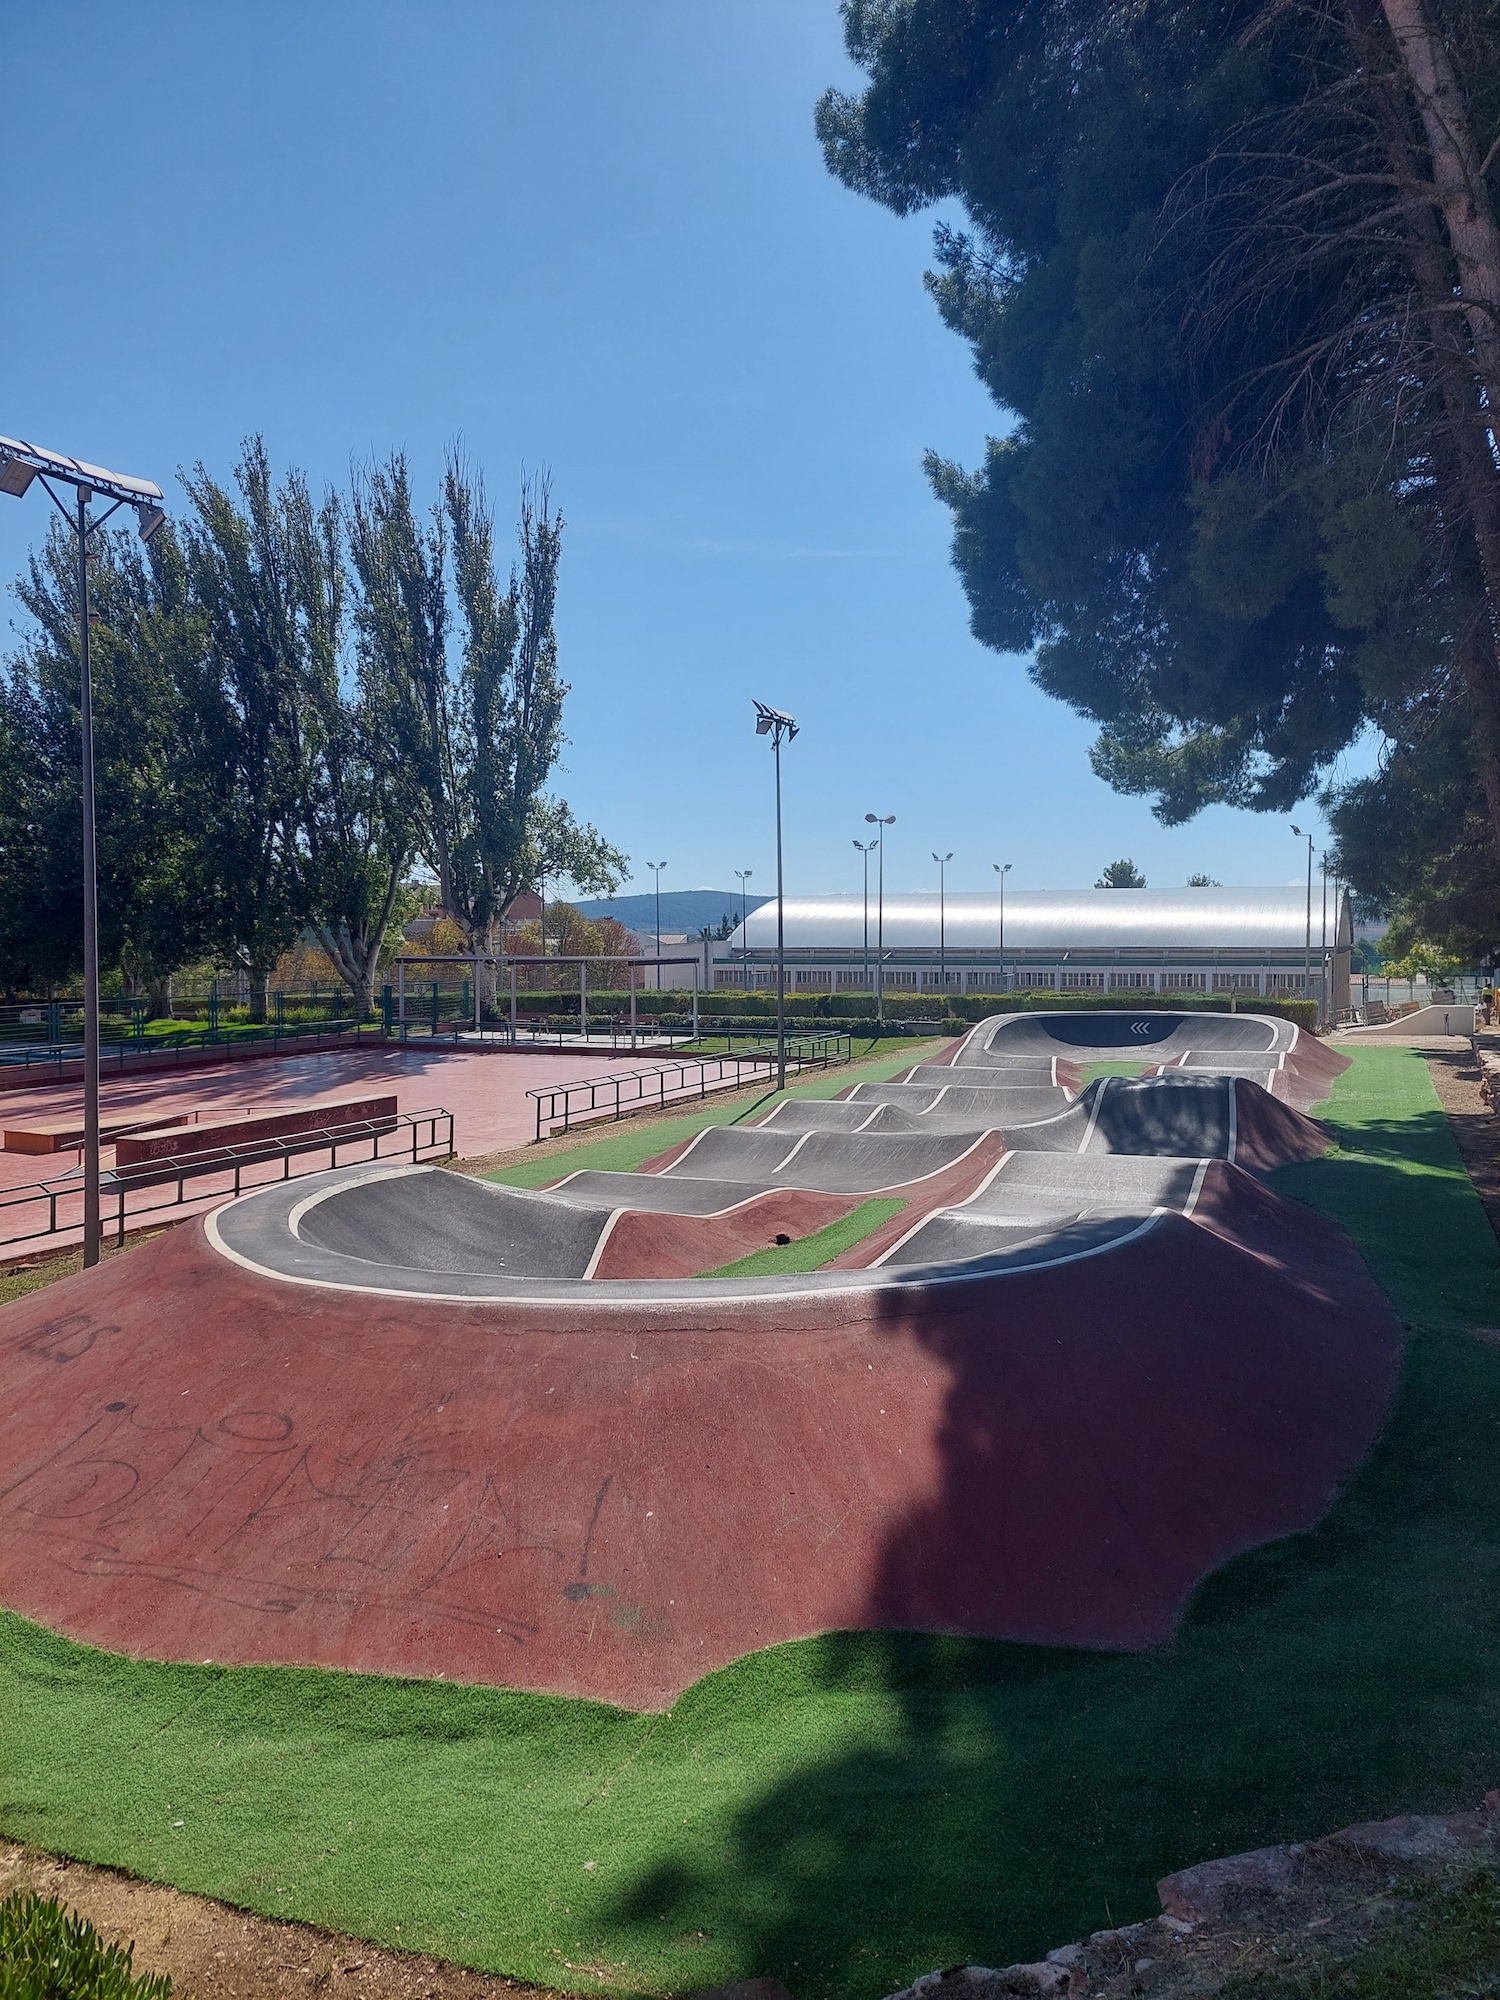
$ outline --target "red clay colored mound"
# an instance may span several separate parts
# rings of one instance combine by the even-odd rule
[[[1327,1099],[1334,1079],[1349,1067],[1350,1057],[1305,1033],[1300,1032],[1282,1070],[1282,1088],[1288,1101],[1302,1110]]]
[[[1195,1583],[1238,1551],[1315,1524],[1373,1441],[1395,1378],[1400,1330],[1350,1244],[1333,1226],[1224,1166],[1211,1171],[1199,1220],[1167,1216],[1110,1252],[1043,1269],[940,1287],[617,1304],[455,1305],[279,1284],[226,1262],[196,1223],[5,1309],[0,1318],[0,1599],[23,1614],[103,1646],[170,1659],[284,1662],[468,1679],[659,1708],[707,1671],[766,1644],[839,1628],[941,1630],[1090,1647],[1144,1647],[1169,1640]]]
[[[592,1275],[595,1279],[690,1278],[718,1268],[774,1245],[778,1233],[799,1241],[845,1216],[867,1198],[860,1194],[830,1194],[788,1189],[763,1195],[718,1218],[634,1211],[618,1214],[601,1248]]]
[[[1317,1158],[1327,1151],[1332,1141],[1326,1131],[1303,1112],[1273,1096],[1254,1082],[1238,1078],[1235,1083],[1236,1125],[1234,1153],[1236,1164],[1253,1171],[1264,1171],[1293,1162]]]

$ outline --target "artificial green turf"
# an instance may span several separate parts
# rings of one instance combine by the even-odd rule
[[[1140,1060],[1122,1059],[1102,1059],[1080,1065],[1080,1088],[1101,1077],[1114,1076],[1133,1078],[1140,1076],[1149,1065]]]
[[[773,1245],[702,1275],[714,1277],[760,1277],[816,1271],[864,1239],[907,1205],[902,1199],[874,1199],[864,1202],[846,1216],[820,1230],[784,1245]]]
[[[903,1635],[836,1635],[758,1652],[697,1684],[664,1717],[500,1691],[290,1670],[156,1666],[86,1650],[7,1615],[0,1624],[0,1825],[6,1834],[236,1901],[580,1991],[682,1991],[740,1975],[778,1975],[800,2000],[887,1993],[925,1970],[965,1960],[1001,1964],[1155,1910],[1154,1879],[1188,1862],[1395,1812],[1474,1805],[1500,1769],[1500,1350],[1457,1328],[1500,1324],[1500,1255],[1453,1147],[1420,1056],[1362,1049],[1329,1107],[1339,1153],[1285,1172],[1281,1186],[1346,1221],[1414,1327],[1403,1392],[1372,1459],[1318,1530],[1237,1559],[1200,1591],[1171,1650],[1119,1656]]]
[[[539,1187],[575,1171],[633,1171],[647,1161],[707,1127],[745,1122],[764,1116],[783,1098],[824,1100],[832,1098],[854,1083],[884,1081],[929,1058],[940,1044],[929,1043],[906,1046],[901,1056],[853,1063],[820,1071],[779,1093],[773,1087],[746,1104],[735,1092],[733,1102],[706,1100],[695,1111],[670,1119],[626,1120],[606,1127],[607,1135],[590,1144],[563,1152],[545,1151],[538,1157],[484,1176],[493,1181],[517,1187]]]

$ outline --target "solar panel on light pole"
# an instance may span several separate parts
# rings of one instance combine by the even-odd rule
[[[24,441],[0,435],[0,493],[21,499],[38,478],[77,538],[79,618],[82,861],[83,867],[84,1073],[84,1265],[97,1264],[101,1243],[99,1129],[99,975],[97,949],[97,873],[95,827],[95,787],[88,592],[88,538],[123,506],[134,507],[141,539],[149,543],[166,521],[162,489],[153,482],[113,472]],[[72,487],[75,502],[70,509],[54,489],[53,481]],[[113,503],[92,521],[87,509],[97,496]]]

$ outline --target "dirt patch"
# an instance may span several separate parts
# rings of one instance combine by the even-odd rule
[[[120,1873],[0,1844],[0,1896],[26,1888],[65,1904],[89,1920],[107,1941],[134,1944],[134,1971],[169,1974],[177,1991],[173,2000],[308,2000],[311,1995],[329,2000],[512,2000],[542,2000],[548,1991],[420,1955],[387,1951],[339,1934],[257,1917],[209,1899],[146,1883]]]
[[[0,1265],[0,1306],[81,1270],[84,1264],[81,1245],[68,1250],[54,1251],[22,1258]],[[124,1244],[108,1242],[101,1245],[101,1261],[108,1261],[180,1225],[175,1222],[129,1233]]]
[[[1500,1117],[1479,1097],[1480,1071],[1473,1049],[1433,1049],[1424,1052],[1435,1087],[1471,1179],[1496,1235],[1500,1239]],[[1500,1048],[1500,1034],[1481,1037],[1483,1047]]]

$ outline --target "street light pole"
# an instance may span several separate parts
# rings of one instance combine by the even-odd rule
[[[947,855],[941,856],[934,852],[932,858],[938,863],[940,872],[940,972],[942,988],[945,995],[947,991],[946,973],[945,926],[945,865],[954,858],[951,850]]]
[[[877,1022],[883,1025],[883,993],[884,971],[883,934],[883,841],[885,827],[895,823],[895,815],[883,816],[867,813],[865,817],[866,822],[877,827],[877,959],[876,976]]]
[[[863,868],[863,945],[864,991],[870,992],[870,956],[868,890],[868,860],[870,853],[875,851],[877,843],[874,839],[865,844],[856,838],[853,843],[862,856]]]
[[[83,886],[82,949],[84,979],[84,1147],[84,1266],[98,1264],[101,1247],[99,1112],[99,992],[95,788],[88,577],[89,537],[122,506],[134,506],[141,540],[149,542],[165,523],[161,489],[153,482],[122,475],[33,446],[25,441],[0,436],[0,492],[20,499],[37,478],[77,537],[79,615],[81,832]],[[97,495],[112,502],[105,513],[90,521],[88,508]],[[56,492],[52,481],[72,487],[75,505],[70,509]]]
[[[1321,967],[1322,989],[1325,1016],[1330,1010],[1327,1004],[1330,999],[1330,963],[1328,947],[1328,902],[1329,856],[1325,850],[1321,857],[1322,894],[1321,941]]]
[[[742,972],[748,967],[748,912],[746,884],[754,869],[736,869],[734,872],[740,881],[742,905]]]
[[[1006,984],[1004,922],[1004,911],[1005,877],[1011,870],[1013,864],[1008,863],[1004,864],[994,863],[992,866],[997,875],[999,886],[1000,907],[999,914],[999,946],[1001,991],[1005,990]]]
[[[664,862],[649,862],[645,864],[653,871],[655,883],[655,936],[657,988],[660,992],[661,970],[660,962],[662,950],[660,922],[660,873],[668,863]]]
[[[771,736],[775,763],[776,844],[777,864],[777,1091],[785,1090],[785,970],[784,947],[784,888],[780,751],[783,740],[790,742],[798,732],[798,724],[788,715],[755,700],[757,734]]]
[[[1305,838],[1307,843],[1307,875],[1304,977],[1304,996],[1310,992],[1311,980],[1311,925],[1314,840],[1310,831],[1305,836],[1299,827],[1293,825],[1291,831],[1300,839]],[[1319,1001],[1319,1018],[1321,1022],[1323,1008]]]

